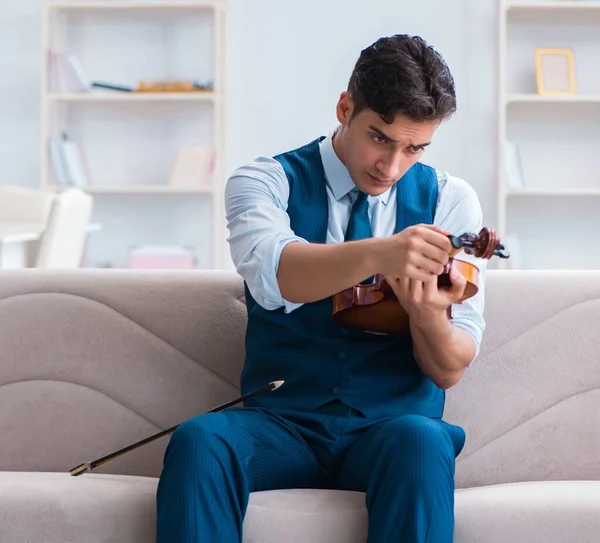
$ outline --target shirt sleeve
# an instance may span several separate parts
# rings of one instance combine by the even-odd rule
[[[269,157],[259,157],[253,162],[235,170],[226,183],[225,194],[225,208],[227,225],[229,232],[228,242],[232,259],[237,271],[245,281],[251,294],[258,304],[268,310],[272,310],[283,307],[287,314],[303,304],[291,303],[282,297],[277,278],[278,267],[281,253],[287,244],[293,242],[308,242],[294,233],[291,228],[287,208],[289,196],[289,184],[284,171],[279,162]]]
[[[458,235],[467,232],[477,233],[481,230],[483,222],[481,205],[474,189],[463,180],[446,174],[440,174],[440,191],[434,223],[442,228]],[[476,344],[476,353],[474,359],[478,356],[485,327],[484,311],[485,285],[487,266],[487,259],[478,258],[462,252],[456,257],[472,263],[479,269],[478,280],[479,289],[477,294],[461,303],[452,306],[452,324],[469,332]]]

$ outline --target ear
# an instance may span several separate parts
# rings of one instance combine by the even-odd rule
[[[352,116],[353,108],[353,103],[351,95],[346,91],[342,92],[338,101],[336,109],[336,113],[337,119],[341,125],[348,125]]]

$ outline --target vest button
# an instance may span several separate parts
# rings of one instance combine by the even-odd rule
[[[341,393],[341,388],[339,387],[334,387],[332,390],[333,394],[336,394],[337,395]]]

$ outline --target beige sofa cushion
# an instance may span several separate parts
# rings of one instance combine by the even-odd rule
[[[0,472],[0,541],[8,543],[149,543],[155,540],[156,526],[155,503],[156,479],[136,476],[87,474],[79,477],[73,477],[67,474],[55,473]]]
[[[155,537],[155,497],[157,480],[153,478],[90,473],[79,477],[54,473],[0,473],[0,541],[14,543],[151,543]],[[569,481],[521,483],[457,490],[455,543],[589,543],[597,540],[600,533],[600,482]],[[368,523],[363,494],[358,492],[299,489],[252,493],[244,526],[244,543],[365,543]]]
[[[536,482],[513,483],[458,490],[456,494],[456,514],[455,543],[592,543],[600,540],[600,481],[542,481]]]
[[[112,452],[237,396],[244,353],[245,310],[242,281],[235,273],[183,271],[146,272],[134,270],[0,270],[0,349],[3,363],[0,369],[0,435],[6,437],[0,450],[0,470],[62,471]],[[448,392],[445,419],[464,427],[468,438],[455,468],[458,488],[529,480],[600,479],[600,391],[600,272],[502,272],[489,270],[486,288],[487,329],[480,355],[462,381]],[[167,437],[99,468],[100,472],[157,477]]]

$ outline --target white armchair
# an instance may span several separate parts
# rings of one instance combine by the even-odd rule
[[[52,205],[56,194],[53,192],[14,186],[0,186],[0,222],[5,223],[25,223],[45,226],[48,220]]]
[[[48,221],[48,225],[41,239],[35,267],[40,268],[59,268],[64,269],[81,267],[87,237],[92,215],[93,199],[91,195],[77,188],[69,188],[56,194]]]

